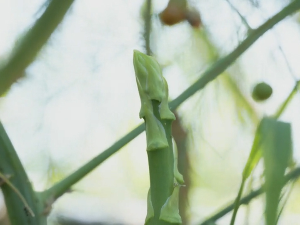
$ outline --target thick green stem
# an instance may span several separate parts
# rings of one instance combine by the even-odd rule
[[[225,57],[219,60],[206,70],[196,82],[187,89],[179,96],[169,104],[170,108],[173,110],[175,109],[188,98],[192,96],[195,92],[204,88],[208,83],[214,79],[220,74],[229,66],[244,52],[257,40],[267,31],[287,16],[297,11],[300,7],[300,0],[298,0],[293,2],[286,7],[258,28],[252,31],[249,35],[233,52],[229,54]],[[132,140],[146,129],[142,123],[110,147],[88,162],[80,168],[62,180],[46,191],[48,195],[52,195],[58,197],[69,189],[73,185],[83,178],[105,160],[115,153]]]
[[[153,109],[155,117],[163,124],[166,134],[169,146],[165,148],[153,151],[147,151],[148,157],[149,168],[150,180],[150,185],[151,199],[154,211],[154,218],[151,219],[149,225],[164,225],[171,224],[166,222],[159,220],[161,209],[165,203],[167,199],[171,196],[174,186],[174,178],[173,169],[174,163],[172,145],[171,127],[172,121],[162,121],[159,114],[159,102],[155,101],[152,101]]]
[[[183,179],[177,170],[177,164],[174,170],[174,158],[172,140],[172,121],[176,119],[174,115],[170,110],[168,104],[168,85],[162,74],[160,66],[154,58],[146,55],[138,51],[134,51],[133,63],[135,68],[136,80],[141,102],[140,117],[145,120],[146,127],[147,149],[150,178],[150,191],[148,194],[148,206],[145,224],[149,225],[162,225],[183,223],[180,216],[178,204],[179,200],[179,186],[183,183]]]
[[[73,2],[73,0],[50,0],[47,8],[43,14],[36,22],[34,25],[20,41],[15,48],[11,56],[8,60],[0,69],[0,96],[7,91],[12,84],[18,79],[23,76],[25,70],[32,62],[35,58],[37,54],[41,49],[56,28],[62,20],[68,10]]]
[[[8,183],[4,183],[1,187],[3,192],[6,205],[11,224],[12,225],[41,225],[46,224],[46,218],[41,212],[40,203],[38,198],[35,194],[32,188],[31,184],[23,167],[9,138],[3,126],[0,121],[0,172],[8,178],[10,182],[17,190],[17,191],[13,188]],[[28,207],[32,210],[35,216],[29,214]],[[25,198],[26,204],[23,203]]]

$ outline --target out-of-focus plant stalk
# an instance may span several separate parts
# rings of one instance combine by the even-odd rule
[[[44,210],[44,203],[41,195],[35,193],[18,156],[4,128],[0,121],[0,172],[3,176],[2,177],[3,183],[1,187],[4,195],[5,202],[11,225],[43,225],[47,223],[46,218],[47,214]],[[0,67],[0,96],[7,91],[12,84],[18,79],[23,76],[25,70],[35,58],[37,54],[61,21],[73,2],[73,0],[50,0],[47,7],[42,15],[20,41],[15,47],[10,57]]]
[[[31,64],[43,46],[60,23],[70,7],[74,0],[50,0],[46,9],[42,16],[37,20],[33,26],[19,42],[15,47],[11,55],[6,62],[0,66],[0,96],[6,92],[10,87],[13,83],[23,76],[26,68]]]
[[[146,53],[147,55],[151,55],[150,39],[151,29],[151,18],[152,4],[152,0],[146,0],[146,7],[144,11],[144,23],[145,23],[144,27],[144,31],[145,47]]]

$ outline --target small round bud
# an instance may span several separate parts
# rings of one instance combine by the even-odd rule
[[[267,99],[271,96],[273,91],[271,86],[268,84],[264,82],[262,82],[257,84],[256,84],[254,88],[253,87],[252,98],[256,101],[263,101]]]

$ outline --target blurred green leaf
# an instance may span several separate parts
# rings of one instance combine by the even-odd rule
[[[289,123],[280,122],[274,119],[268,118],[268,126],[264,127],[263,134],[262,132],[263,139],[262,146],[264,162],[265,169],[264,173],[265,177],[266,203],[265,217],[267,225],[272,225],[276,224],[278,213],[278,207],[280,199],[281,192],[284,185],[284,177],[285,171],[288,166],[292,153],[291,126]]]
[[[262,146],[262,142],[265,142],[265,139],[268,134],[269,130],[274,130],[276,125],[276,119],[264,117],[261,121],[256,131],[256,132],[252,146],[252,148],[246,164],[243,171],[242,179],[239,191],[235,201],[235,204],[233,213],[230,224],[233,225],[235,222],[236,215],[240,205],[240,200],[243,193],[244,186],[247,179],[250,175],[254,169],[256,167],[262,156],[262,152],[261,148]]]

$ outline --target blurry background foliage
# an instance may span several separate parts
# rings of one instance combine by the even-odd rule
[[[40,191],[50,187],[108,147],[141,122],[138,115],[140,105],[132,63],[133,49],[138,49],[153,55],[163,67],[163,73],[169,84],[170,100],[174,99],[200,77],[202,73],[219,58],[228,54],[255,29],[288,4],[289,0],[209,0],[190,0],[186,2],[181,0],[113,0],[109,1],[77,0],[35,60],[24,72],[24,77],[16,81],[7,93],[0,98],[0,117],[36,190]],[[290,93],[300,76],[299,54],[300,50],[300,14],[296,13],[285,19],[265,34],[239,58],[220,76],[181,105],[176,112],[178,119],[174,122],[173,133],[179,152],[179,169],[184,175],[188,187],[182,188],[181,207],[184,224],[198,224],[236,196],[240,183],[243,169],[250,151],[256,128],[263,115],[273,115]],[[128,144],[73,187],[71,191],[57,200],[49,217],[49,224],[143,224],[146,213],[146,199],[149,181],[144,132]],[[18,0],[0,0],[0,61],[4,62],[25,32],[44,11],[45,2],[41,0],[24,1]],[[292,124],[294,158],[296,166],[300,161],[300,96],[297,92],[279,119]],[[278,224],[300,224],[300,183],[297,181],[285,188],[287,199]],[[250,204],[241,207],[237,216],[236,224],[262,224],[264,220],[264,195],[253,199]],[[251,98],[253,86],[260,82],[266,82],[274,89],[271,98],[263,102],[256,102]],[[263,170],[260,164],[244,190],[248,193],[263,183],[261,177]],[[0,201],[0,224],[8,224],[2,195]],[[218,225],[228,225],[231,218],[229,214],[216,221]]]

